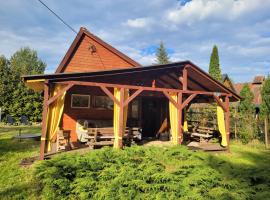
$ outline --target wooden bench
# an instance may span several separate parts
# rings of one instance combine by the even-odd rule
[[[95,148],[95,146],[112,146],[114,143],[114,138],[115,140],[114,133],[114,128],[112,127],[104,127],[100,128],[88,128],[88,136],[85,138],[89,141],[87,143],[90,148]],[[138,135],[141,134],[141,129],[137,127],[126,127],[123,139],[125,144],[128,145],[130,145],[134,140],[134,139],[138,138]]]
[[[199,138],[199,141],[202,142],[209,141],[212,137],[213,139],[213,135],[215,131],[215,128],[200,126],[191,126],[192,131],[191,133],[191,137],[195,138]]]

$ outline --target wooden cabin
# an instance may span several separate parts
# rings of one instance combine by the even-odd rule
[[[182,144],[183,137],[184,110],[193,103],[216,102],[225,113],[222,119],[226,121],[224,129],[225,138],[229,143],[229,101],[239,101],[239,96],[221,83],[213,79],[196,65],[189,61],[178,62],[162,65],[142,66],[85,29],[81,28],[73,43],[54,74],[24,76],[23,79],[27,86],[37,91],[43,91],[44,97],[41,148],[40,154],[42,160],[45,152],[55,151],[55,144],[66,137],[65,133],[69,133],[68,140],[76,147],[88,142],[89,143],[96,139],[99,131],[108,134],[105,138],[113,138],[113,147],[122,149],[128,130],[141,130],[141,137],[155,137],[158,131],[168,118],[171,140],[175,144]]]

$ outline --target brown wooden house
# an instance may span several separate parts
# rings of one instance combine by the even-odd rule
[[[196,65],[189,61],[177,62],[164,65],[141,66],[141,65],[92,34],[84,28],[81,28],[77,36],[54,74],[24,76],[23,79],[28,86],[35,90],[44,92],[44,100],[41,145],[41,159],[45,158],[44,153],[52,150],[59,137],[57,133],[59,129],[70,133],[70,139],[74,146],[78,146],[87,140],[82,129],[93,131],[103,127],[112,127],[109,132],[114,140],[114,147],[122,148],[127,127],[137,127],[142,129],[142,137],[154,137],[165,119],[169,119],[173,144],[181,144],[183,140],[183,111],[193,103],[217,102],[220,107],[224,110],[225,114],[227,141],[229,140],[229,101],[239,101],[239,96],[219,82],[213,79]]]

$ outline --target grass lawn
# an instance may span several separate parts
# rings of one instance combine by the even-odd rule
[[[33,182],[32,176],[34,167],[20,167],[19,164],[22,158],[34,156],[38,154],[39,141],[25,140],[20,141],[16,139],[12,139],[12,137],[18,135],[20,127],[22,130],[22,134],[36,133],[40,133],[40,127],[36,126],[26,127],[12,126],[14,127],[0,127],[0,199],[36,199],[35,186]]]
[[[21,142],[11,138],[18,133],[18,127],[0,128],[0,199],[107,199],[221,199],[270,199],[270,151],[265,150],[261,143],[245,145],[234,142],[231,146],[231,153],[225,154],[210,154],[202,152],[193,152],[183,147],[143,147],[135,146],[122,151],[105,148],[87,153],[83,155],[63,154],[55,157],[51,160],[39,162],[30,167],[19,167],[20,159],[38,154],[38,142],[27,140]],[[36,133],[40,132],[40,127],[23,127],[23,133]]]

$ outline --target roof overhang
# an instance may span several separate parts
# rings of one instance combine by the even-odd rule
[[[103,71],[94,72],[72,73],[65,73],[37,75],[24,76],[22,77],[24,81],[27,85],[31,85],[32,88],[36,88],[36,90],[40,90],[45,80],[51,83],[54,83],[66,81],[88,81],[95,82],[120,84],[142,86],[151,86],[154,79],[158,87],[163,88],[168,88],[177,89],[181,88],[181,83],[179,80],[184,68],[187,70],[188,76],[188,80],[187,84],[190,90],[203,91],[219,93],[225,93],[230,95],[230,101],[238,101],[242,98],[233,91],[228,88],[218,81],[214,80],[212,77],[190,61],[184,61],[182,62],[176,62],[168,64],[162,65],[154,65],[142,67],[137,67],[125,69],[119,69]]]

